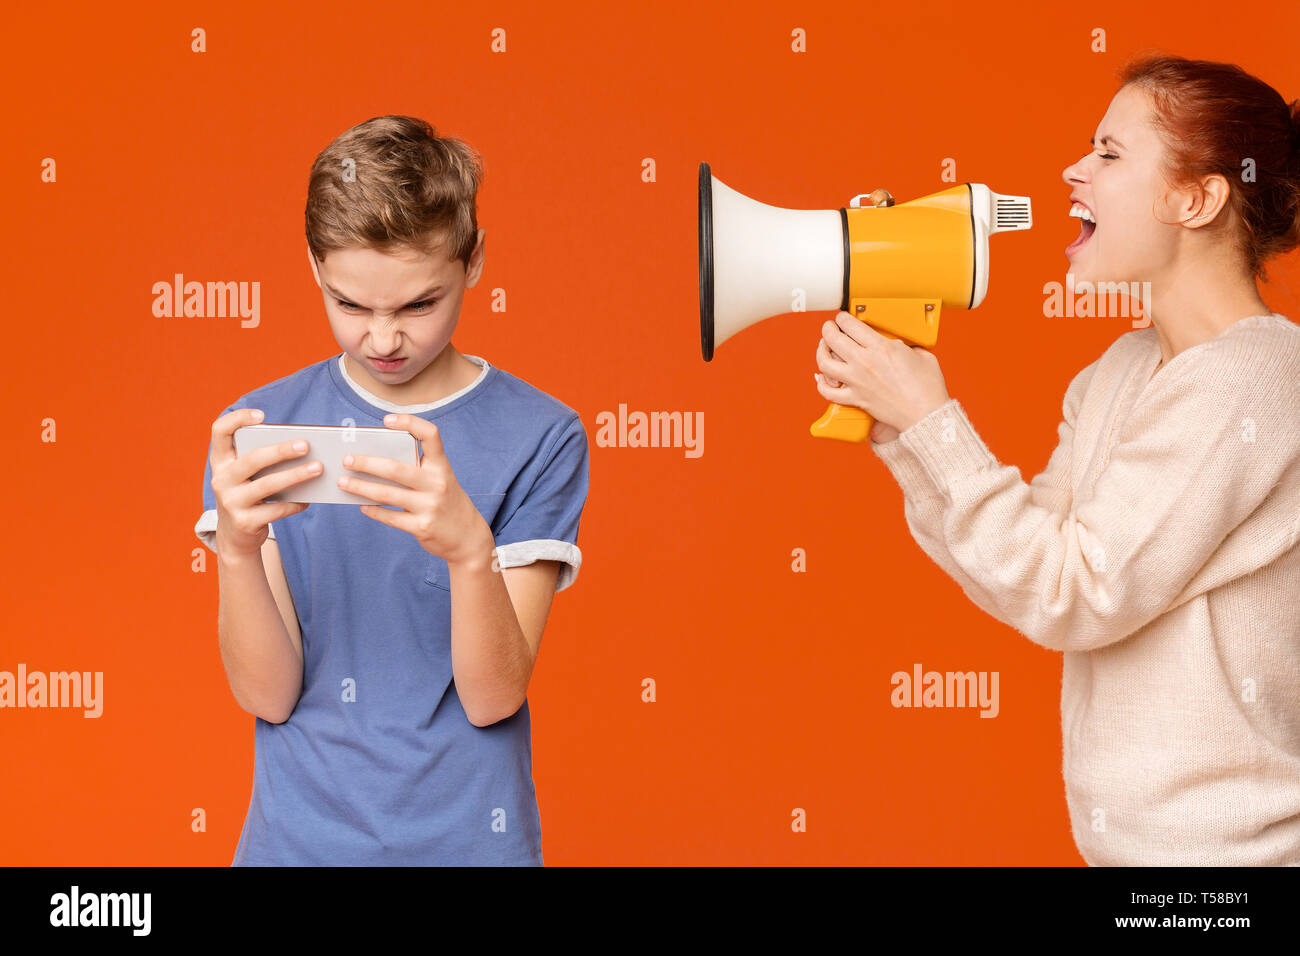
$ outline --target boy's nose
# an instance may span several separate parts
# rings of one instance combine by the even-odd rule
[[[400,338],[395,322],[390,319],[381,319],[371,324],[368,334],[369,339],[376,355],[387,355],[397,350]]]

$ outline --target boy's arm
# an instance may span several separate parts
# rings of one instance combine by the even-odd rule
[[[508,506],[502,523],[491,528],[484,520],[478,545],[466,550],[472,557],[447,563],[450,576],[453,668],[458,694],[471,722],[481,727],[512,716],[523,706],[555,592],[572,585],[582,558],[577,545],[579,523],[588,490],[588,443],[580,418],[575,414],[555,427],[546,450],[536,458],[535,467],[522,474],[518,484],[526,490],[521,501]]]
[[[523,567],[503,568],[500,574],[506,586],[516,616],[530,653],[530,675],[540,649],[540,643],[553,601],[561,563],[557,561],[540,561]]]
[[[451,594],[451,650],[457,693],[469,721],[476,726],[487,726],[514,715],[524,703],[556,587],[560,565],[558,561],[538,561],[522,567],[492,569],[491,549],[479,549],[480,558],[461,563],[448,563]]]
[[[290,716],[302,691],[303,655],[300,630],[276,541],[268,537],[258,554],[223,557],[218,549],[219,587],[219,641],[222,660],[233,696],[244,710],[271,723],[282,723]]]
[[[273,724],[287,721],[302,691],[303,652],[296,611],[286,580],[272,523],[267,525],[267,536],[258,551],[241,553],[221,544],[226,538],[218,520],[219,511],[213,471],[213,459],[227,463],[235,454],[233,434],[238,426],[251,423],[245,397],[224,410],[213,425],[213,438],[204,472],[202,491],[203,511],[195,528],[196,536],[217,555],[219,582],[218,644],[232,695],[244,710]]]

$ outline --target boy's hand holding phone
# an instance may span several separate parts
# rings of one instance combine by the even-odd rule
[[[339,478],[339,487],[351,493],[404,510],[394,511],[374,505],[361,505],[361,511],[372,519],[412,534],[426,551],[444,559],[450,566],[477,559],[487,562],[496,543],[491,530],[476,506],[460,486],[445,455],[437,427],[424,419],[410,414],[390,414],[383,419],[386,427],[410,433],[421,442],[423,452],[417,466],[388,458],[356,454],[344,459],[347,469],[375,475],[397,483],[393,485],[345,476]]]
[[[308,462],[298,467],[270,473],[250,482],[250,477],[269,465],[304,455],[309,449],[305,443],[285,442],[251,450],[241,456],[236,454],[234,432],[241,427],[259,423],[263,417],[260,410],[244,408],[230,412],[214,421],[210,449],[212,484],[218,515],[216,534],[216,549],[220,555],[235,556],[257,554],[267,537],[270,522],[300,512],[308,507],[307,503],[285,502],[262,502],[267,497],[299,482],[318,475],[323,467],[319,461]]]

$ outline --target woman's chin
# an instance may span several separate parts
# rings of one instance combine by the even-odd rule
[[[1070,267],[1067,269],[1067,273],[1073,277],[1073,284],[1076,288],[1086,282],[1094,285],[1100,281],[1108,281],[1103,277],[1098,275],[1096,270],[1085,263],[1071,263]]]

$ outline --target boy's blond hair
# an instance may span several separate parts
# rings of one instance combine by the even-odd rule
[[[429,253],[443,243],[447,259],[460,259],[467,268],[477,240],[476,195],[482,176],[482,161],[476,150],[456,138],[439,137],[433,125],[415,117],[392,115],[372,118],[345,131],[317,156],[310,173],[305,216],[307,241],[312,254],[321,261],[329,250],[364,246],[389,255],[406,247]]]

